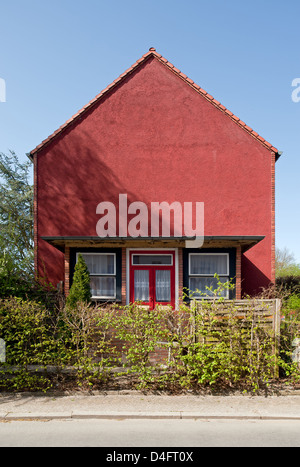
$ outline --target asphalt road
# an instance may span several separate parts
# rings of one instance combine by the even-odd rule
[[[0,421],[0,447],[115,447],[118,453],[122,453],[122,448],[129,447],[135,448],[144,447],[222,447],[300,447],[300,420],[238,420],[188,419],[182,420],[162,419],[158,420],[140,419],[122,419],[118,420],[98,419],[66,419],[44,421],[28,420]],[[139,462],[132,462],[142,464],[142,456]]]

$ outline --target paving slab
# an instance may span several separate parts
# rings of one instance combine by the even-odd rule
[[[43,418],[49,419],[60,418],[200,418],[229,418],[300,419],[300,395],[270,396],[266,397],[262,396],[237,395],[223,396],[201,395],[147,395],[136,392],[125,394],[100,394],[88,395],[84,394],[64,395],[58,395],[0,394],[0,419],[4,420],[23,419],[28,418],[32,419]]]

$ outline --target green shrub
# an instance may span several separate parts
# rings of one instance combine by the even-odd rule
[[[286,302],[286,304],[285,306],[287,310],[291,310],[298,311],[300,314],[300,295],[299,295],[294,294],[290,295]]]
[[[37,375],[32,375],[29,370],[29,365],[37,365],[42,366],[53,362],[53,351],[56,345],[48,323],[48,311],[39,303],[18,298],[13,298],[0,301],[0,337],[5,340],[6,348],[6,364],[1,367],[2,371],[0,374],[0,387],[20,389],[32,389],[32,387],[39,389],[47,387],[47,378],[42,377],[41,381]]]
[[[46,390],[52,387],[57,378],[64,382],[63,373],[69,375],[67,366],[71,368],[71,379],[74,385],[89,385],[100,384],[110,373],[105,369],[111,367],[114,350],[110,343],[110,337],[108,330],[112,321],[112,311],[95,307],[89,304],[79,302],[72,308],[63,305],[56,313],[37,302],[15,298],[0,300],[0,338],[5,341],[6,349],[6,363],[0,363],[0,389],[25,390]],[[53,368],[51,374],[47,371],[49,367]]]
[[[111,323],[115,337],[123,342],[123,359],[125,359],[124,366],[128,369],[128,373],[137,373],[139,382],[138,388],[147,387],[148,383],[155,382],[156,378],[155,371],[159,365],[155,365],[151,360],[151,354],[155,351],[157,347],[163,345],[161,342],[165,341],[168,334],[168,329],[164,326],[164,322],[170,312],[169,308],[163,310],[160,306],[152,310],[142,306],[138,303],[134,303],[127,306],[116,308],[113,319]]]
[[[79,302],[90,302],[91,298],[90,283],[90,278],[88,269],[84,260],[81,254],[79,254],[74,273],[72,286],[71,286],[67,300],[67,306],[73,307]]]
[[[281,290],[285,290],[288,294],[300,294],[300,276],[298,275],[289,275],[285,276],[276,278],[276,287]]]

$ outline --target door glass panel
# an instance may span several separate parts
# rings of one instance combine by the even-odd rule
[[[135,265],[172,265],[172,255],[146,255],[140,254],[142,255],[135,254],[132,258],[132,264]]]
[[[168,270],[156,270],[156,301],[159,302],[169,302],[171,299],[171,284],[170,271]]]
[[[148,302],[149,300],[149,271],[147,270],[135,270],[134,273],[134,295],[135,301],[144,301]]]

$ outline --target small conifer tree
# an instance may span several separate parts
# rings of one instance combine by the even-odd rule
[[[69,294],[67,298],[67,303],[70,307],[74,307],[79,302],[90,302],[91,298],[90,283],[90,278],[88,269],[86,264],[81,254],[79,254],[77,262],[75,266],[73,281]]]

